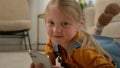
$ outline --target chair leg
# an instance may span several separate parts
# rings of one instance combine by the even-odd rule
[[[24,39],[25,50],[27,50],[27,46],[26,39],[26,35],[24,31],[23,34],[23,41]]]
[[[25,37],[23,38],[24,40],[25,50],[27,50],[27,45]]]
[[[29,44],[29,49],[32,50],[30,38],[29,32],[27,30],[27,36]]]
[[[39,43],[37,43],[37,51],[39,51]]]

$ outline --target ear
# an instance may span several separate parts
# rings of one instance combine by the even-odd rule
[[[83,22],[79,22],[77,25],[77,31],[80,31],[83,25]]]
[[[85,24],[83,22],[80,22],[80,27],[81,27]]]
[[[79,22],[79,27],[82,28],[84,24],[83,22]]]

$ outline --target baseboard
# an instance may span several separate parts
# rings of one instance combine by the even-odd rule
[[[0,52],[5,51],[20,51],[25,50],[23,46],[24,45],[0,45]]]
[[[9,44],[2,45],[0,43],[0,52],[7,51],[25,51],[25,46],[23,45],[18,44],[16,45],[15,43],[14,45],[12,44],[13,45]],[[45,45],[39,45],[39,51],[44,51],[45,47]],[[36,44],[32,44],[32,48],[33,50],[37,50],[37,45]],[[28,45],[27,48],[29,48]]]

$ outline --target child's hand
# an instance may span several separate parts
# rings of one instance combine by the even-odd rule
[[[31,63],[30,68],[36,68],[34,63]],[[38,64],[37,68],[42,68],[42,64],[40,64],[42,63]]]
[[[57,66],[52,66],[52,68],[63,68],[65,67]]]
[[[36,68],[35,65],[34,63],[31,63],[30,68]],[[63,68],[65,67],[57,66],[53,66],[50,68]],[[37,65],[39,66],[37,68],[42,68],[42,64],[41,63]]]

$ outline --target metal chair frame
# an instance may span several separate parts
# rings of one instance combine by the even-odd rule
[[[25,50],[27,50],[28,49],[27,46],[27,40],[28,40],[29,49],[30,49],[31,50],[32,50],[30,38],[28,30],[22,30],[20,31],[0,31],[0,38],[22,38],[24,40]],[[27,38],[28,39],[26,39],[26,38]]]

